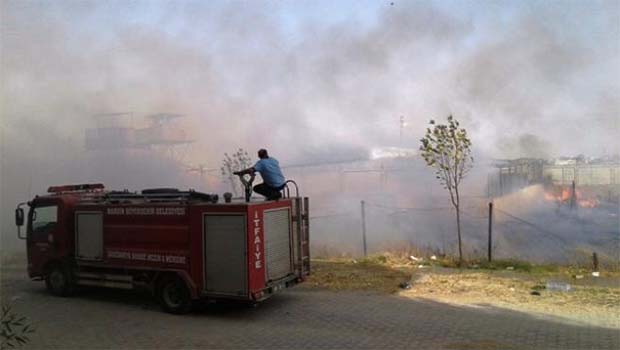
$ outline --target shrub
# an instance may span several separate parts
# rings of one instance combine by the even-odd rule
[[[0,335],[1,338],[0,349],[4,350],[7,349],[12,349],[25,344],[30,340],[29,335],[34,333],[34,329],[29,321],[26,317],[21,317],[12,311],[11,305],[3,305],[0,321],[1,326]]]

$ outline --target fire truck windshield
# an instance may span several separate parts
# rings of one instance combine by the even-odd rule
[[[35,233],[45,231],[47,231],[55,226],[57,222],[57,206],[52,206],[34,207],[31,218],[31,224],[32,232]]]

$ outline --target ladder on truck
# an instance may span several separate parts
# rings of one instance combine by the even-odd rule
[[[297,247],[294,262],[295,260],[295,269],[300,272],[301,277],[310,275],[309,227],[309,201],[308,197],[301,197],[297,196],[293,198],[293,213],[292,218],[294,234],[294,243]]]

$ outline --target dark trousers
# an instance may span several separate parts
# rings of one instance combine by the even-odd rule
[[[264,196],[268,199],[271,200],[281,198],[281,194],[280,192],[284,187],[285,186],[276,187],[272,187],[264,183],[260,183],[262,184],[255,185],[253,188],[254,191]]]

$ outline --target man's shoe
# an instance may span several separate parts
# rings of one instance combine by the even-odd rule
[[[276,201],[282,198],[282,194],[278,192],[278,193],[273,195],[269,197],[267,197],[267,200],[276,200]]]

